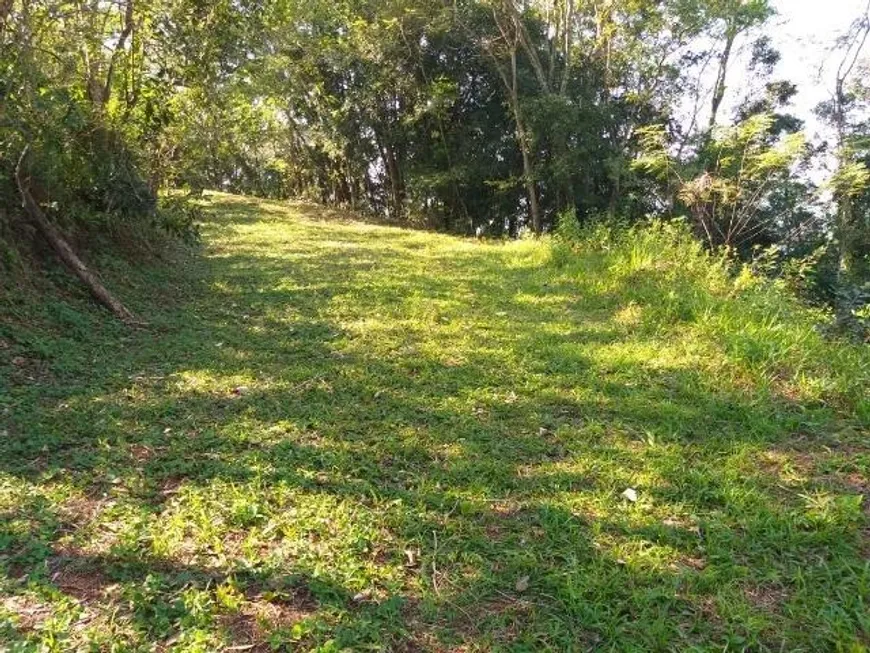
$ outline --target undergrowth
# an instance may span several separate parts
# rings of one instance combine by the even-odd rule
[[[570,215],[559,229],[553,245],[553,261],[558,269],[583,276],[583,280],[622,294],[643,311],[640,328],[656,331],[687,324],[693,336],[702,337],[724,348],[739,370],[751,372],[754,381],[768,387],[777,386],[808,401],[830,401],[859,412],[865,420],[869,418],[867,398],[870,376],[866,346],[829,337],[834,318],[830,311],[801,303],[786,281],[755,272],[752,265],[733,260],[727,253],[711,254],[692,236],[686,224],[679,221],[657,221],[628,228],[615,228],[598,223],[587,227],[571,226]]]

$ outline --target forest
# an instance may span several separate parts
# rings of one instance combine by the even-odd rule
[[[726,248],[746,260],[760,256],[774,274],[785,274],[809,301],[829,305],[860,334],[867,298],[870,199],[866,64],[867,14],[858,15],[829,55],[828,98],[815,111],[829,128],[823,141],[804,138],[802,121],[788,112],[797,85],[773,74],[781,57],[770,37],[775,11],[767,0],[496,1],[428,2],[423,0],[194,2],[171,1],[7,2],[0,7],[2,62],[2,176],[4,265],[13,267],[22,226],[13,173],[21,151],[28,145],[27,173],[51,220],[86,236],[157,224],[180,236],[189,235],[193,219],[178,200],[159,211],[158,195],[166,189],[215,189],[267,198],[303,197],[387,220],[456,233],[501,238],[555,230],[558,220],[631,224],[653,216],[688,219],[695,234],[711,248]]]
[[[224,652],[773,651],[859,653],[870,649],[870,5],[866,0],[721,0],[0,0],[0,651]],[[811,39],[795,48],[783,36],[812,4]]]

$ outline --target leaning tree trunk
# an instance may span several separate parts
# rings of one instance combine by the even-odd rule
[[[737,34],[736,28],[729,27],[726,33],[726,41],[724,51],[720,56],[719,66],[713,93],[711,112],[709,120],[709,129],[713,129],[716,124],[717,115],[725,95],[726,85],[726,77],[730,58],[732,50]]]
[[[142,325],[131,312],[104,287],[100,281],[85,265],[55,227],[46,217],[30,192],[28,182],[24,176],[22,168],[28,150],[26,147],[19,159],[15,174],[17,185],[22,198],[22,203],[26,213],[35,224],[39,231],[46,239],[63,262],[88,288],[92,295],[122,321],[129,325]]]

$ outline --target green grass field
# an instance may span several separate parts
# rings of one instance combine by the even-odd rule
[[[109,259],[98,264],[108,284],[151,326],[130,332],[97,309],[61,270],[52,271],[51,302],[37,289],[3,297],[0,316],[0,650],[267,651],[711,650],[866,651],[870,645],[870,422],[868,348],[828,342],[816,332],[811,315],[750,274],[729,274],[671,228],[654,228],[621,235],[592,232],[574,250],[551,241],[488,243],[347,221],[314,208],[211,195],[202,250],[141,266]]]

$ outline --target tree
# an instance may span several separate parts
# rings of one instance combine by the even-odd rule
[[[673,159],[668,150],[665,132],[662,126],[646,127],[642,133],[644,155],[637,160],[636,165],[675,185],[676,195],[690,213],[698,235],[711,247],[724,247],[740,250],[751,244],[762,234],[775,228],[774,216],[766,215],[763,210],[778,185],[789,179],[791,168],[803,154],[805,146],[803,134],[796,133],[773,139],[770,132],[776,120],[772,114],[757,114],[732,127],[718,130],[713,134],[707,149],[712,164],[698,169],[692,162],[687,165]]]
[[[860,113],[870,99],[866,86],[852,80],[853,73],[857,70],[870,34],[870,2],[864,11],[852,24],[847,32],[839,41],[842,54],[835,75],[833,96],[829,105],[821,107],[821,113],[829,118],[835,130],[836,169],[830,181],[836,204],[835,239],[837,244],[838,270],[842,283],[848,278],[866,278],[869,267],[870,215],[860,213],[860,198],[867,193],[870,182],[870,172],[862,155],[867,153],[869,132],[867,122],[855,122],[853,116]]]

